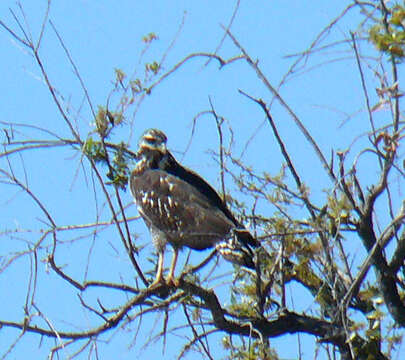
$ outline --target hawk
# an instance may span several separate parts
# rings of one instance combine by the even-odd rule
[[[259,246],[258,242],[241,223],[237,221],[218,194],[207,182],[194,172],[180,165],[166,147],[167,137],[162,131],[155,129],[149,129],[144,132],[138,143],[139,149],[137,155],[138,160],[129,180],[130,190],[137,206],[139,212],[149,230],[158,254],[158,265],[156,277],[151,286],[164,282],[163,273],[164,254],[167,242],[173,247],[173,255],[167,279],[167,284],[176,285],[174,274],[179,250],[184,247],[199,250],[215,247],[220,254],[228,261],[254,269],[252,248]]]

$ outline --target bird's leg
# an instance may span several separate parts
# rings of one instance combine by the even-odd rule
[[[148,287],[153,287],[158,285],[164,283],[163,274],[164,253],[164,252],[165,251],[159,251],[158,256],[158,266],[157,273],[155,279],[151,285]]]
[[[167,279],[167,284],[171,286],[175,286],[177,287],[179,283],[178,280],[175,279],[175,275],[174,274],[178,256],[178,250],[179,249],[175,248],[173,250],[173,255],[169,272]]]

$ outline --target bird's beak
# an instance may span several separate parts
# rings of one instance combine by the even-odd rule
[[[165,143],[162,143],[159,148],[159,151],[164,154],[167,152],[167,148]]]
[[[164,154],[167,152],[166,144],[164,143],[163,143],[157,147],[149,145],[147,142],[143,142],[139,144],[139,149],[137,153],[138,155],[139,156],[145,152],[146,151],[158,151]]]

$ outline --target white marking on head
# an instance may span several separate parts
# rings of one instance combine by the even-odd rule
[[[141,137],[138,144],[141,153],[142,152],[146,150],[159,151],[163,153],[167,152],[166,151],[166,146],[167,138],[165,134],[161,131],[156,129],[147,129]]]

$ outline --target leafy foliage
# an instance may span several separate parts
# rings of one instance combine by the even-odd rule
[[[74,356],[88,350],[88,358],[104,343],[110,341],[110,333],[127,333],[137,339],[153,314],[157,319],[145,347],[162,338],[162,344],[180,329],[183,346],[178,358],[193,350],[199,351],[203,358],[213,358],[209,344],[213,334],[220,334],[227,359],[280,359],[272,338],[305,333],[316,340],[318,348],[312,356],[347,359],[385,359],[393,357],[402,345],[405,323],[405,244],[405,205],[397,195],[403,192],[404,165],[403,152],[405,133],[401,103],[400,63],[405,55],[405,9],[403,4],[380,1],[355,2],[322,31],[311,46],[300,54],[280,82],[280,87],[307,66],[311,57],[321,55],[339,45],[321,43],[350,9],[360,9],[364,17],[359,31],[341,42],[347,46],[352,60],[356,60],[366,102],[363,115],[369,122],[360,130],[368,135],[353,134],[353,140],[345,151],[332,148],[329,160],[320,145],[302,121],[268,78],[257,59],[252,57],[228,28],[224,35],[238,55],[229,59],[221,58],[222,45],[212,54],[202,53],[190,54],[165,72],[166,51],[159,60],[155,56],[145,61],[144,55],[156,44],[158,36],[152,32],[143,37],[139,67],[129,75],[120,68],[114,69],[112,87],[102,106],[94,107],[89,99],[92,127],[83,135],[82,128],[57,93],[43,66],[40,38],[34,43],[26,23],[13,14],[23,35],[0,23],[11,37],[32,54],[60,114],[71,134],[68,138],[44,128],[40,132],[53,139],[26,139],[23,130],[27,126],[16,123],[4,125],[5,140],[0,158],[6,159],[0,170],[2,186],[14,185],[38,208],[41,228],[37,239],[33,229],[17,229],[0,233],[10,252],[0,256],[0,276],[17,264],[17,259],[28,257],[30,276],[22,317],[15,321],[0,319],[1,331],[17,329],[21,332],[10,350],[28,333],[40,340],[51,338],[50,359],[70,346],[76,346]],[[239,60],[256,75],[265,101],[240,91],[264,115],[266,131],[266,142],[270,133],[284,164],[272,171],[248,164],[233,147],[234,133],[233,123],[220,116],[210,100],[210,110],[196,114],[195,122],[201,116],[211,116],[216,122],[219,142],[218,151],[214,156],[220,166],[221,184],[226,202],[242,223],[249,223],[262,246],[255,251],[256,269],[252,270],[236,267],[226,273],[218,266],[213,253],[195,263],[191,253],[175,286],[162,283],[149,287],[156,265],[156,256],[145,255],[142,240],[133,230],[134,215],[130,220],[121,190],[126,190],[131,166],[137,156],[122,139],[139,126],[134,119],[145,98],[154,93],[154,88],[192,59],[201,58],[219,62],[220,68]],[[28,170],[19,171],[25,152],[42,148],[46,150],[62,146],[76,152],[85,183],[93,186],[95,222],[62,225],[30,186]],[[97,319],[73,327],[65,318],[62,327],[49,321],[45,309],[39,310],[36,301],[37,285],[51,273],[78,301],[79,312]],[[328,180],[325,190],[305,179],[291,149],[298,145],[286,143],[281,127],[272,117],[273,102],[277,102],[301,133],[307,146],[313,149],[314,162],[319,161]],[[94,253],[103,242],[101,268],[106,268],[104,255],[115,262],[107,268],[112,272],[122,265],[125,269],[113,283],[104,279],[88,280]],[[370,41],[378,51],[370,56],[359,51],[357,44],[365,33],[362,29],[367,29]],[[83,271],[80,260],[68,258],[70,248],[76,246],[88,256]],[[380,87],[373,89],[364,75],[366,68],[380,83]],[[46,276],[41,276],[38,258],[46,264]],[[110,306],[110,291],[119,293],[115,302]],[[238,190],[236,194],[227,189],[230,179]],[[379,98],[377,106],[371,106],[375,90]],[[366,172],[360,164],[369,155]],[[14,248],[18,242],[27,246],[23,249]],[[376,120],[377,109],[384,115]],[[255,153],[258,164],[262,154]],[[75,230],[75,236],[65,236]],[[197,135],[196,125],[191,132]],[[44,29],[49,21],[42,21]],[[176,325],[170,328],[174,317]],[[12,352],[7,349],[4,358]]]
[[[369,31],[370,40],[377,48],[379,50],[393,57],[397,61],[402,61],[405,55],[405,10],[404,5],[396,4],[391,6],[391,8],[385,8],[382,13],[382,17],[379,22],[372,26]],[[384,7],[389,6],[385,4]]]
[[[105,149],[101,141],[94,141],[92,137],[88,137],[88,138],[84,144],[83,148],[83,152],[84,154],[98,163],[106,163],[107,156],[106,155]]]
[[[128,163],[129,159],[127,153],[126,154],[127,147],[124,143],[120,143],[117,148],[114,149],[113,156],[109,172],[107,173],[107,177],[111,180],[110,184],[113,184],[124,190],[127,188],[129,177],[130,172]]]

